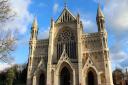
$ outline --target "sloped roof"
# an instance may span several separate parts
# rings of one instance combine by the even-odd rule
[[[56,21],[56,23],[65,22],[73,21],[76,20],[76,17],[69,11],[67,7],[65,7],[62,12],[61,14]]]

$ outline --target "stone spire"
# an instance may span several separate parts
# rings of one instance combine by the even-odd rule
[[[32,26],[33,30],[38,30],[38,26],[37,19],[35,16]]]
[[[32,25],[31,32],[31,41],[33,39],[37,39],[38,29],[37,18],[35,17]]]
[[[98,32],[104,32],[105,30],[105,20],[104,15],[101,9],[100,4],[98,6],[96,19],[98,28]]]
[[[98,5],[97,14],[97,18],[104,18],[104,15],[101,9],[100,4]]]

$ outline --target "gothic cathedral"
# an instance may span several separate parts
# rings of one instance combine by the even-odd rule
[[[107,33],[105,27],[105,18],[101,10],[100,6],[98,6],[97,14],[96,18],[98,30],[98,32],[92,33],[85,33],[84,34],[82,21],[80,19],[80,15],[75,16],[71,13],[67,7],[68,6],[65,6],[61,14],[57,20],[55,22],[52,18],[49,33],[49,38],[47,39],[38,39],[38,27],[37,20],[35,19],[32,26],[31,31],[31,36],[29,44],[29,59],[28,68],[27,81],[27,85],[113,85],[112,77],[111,64],[109,56],[109,51],[107,43]]]

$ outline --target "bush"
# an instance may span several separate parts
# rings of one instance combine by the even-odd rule
[[[15,73],[13,69],[12,68],[8,70],[6,78],[6,85],[13,85],[13,81],[15,77]]]

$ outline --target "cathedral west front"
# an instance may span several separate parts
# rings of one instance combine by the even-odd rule
[[[107,32],[105,26],[105,18],[100,7],[101,6],[98,6],[96,18],[97,26],[98,31],[94,33],[85,33],[83,30],[84,27],[80,18],[80,14],[77,14],[77,16],[74,16],[69,10],[67,6],[65,6],[62,12],[56,21],[55,22],[52,18],[51,21],[49,33],[49,38],[47,39],[38,39],[38,24],[36,18],[35,19],[32,26],[31,31],[31,37],[29,43],[29,61],[28,66],[27,81],[27,85],[113,85],[112,77],[111,64],[109,54],[109,50],[107,42]]]

